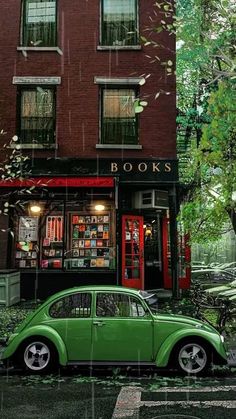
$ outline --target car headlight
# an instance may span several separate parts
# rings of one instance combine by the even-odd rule
[[[225,339],[223,335],[220,335],[221,342],[224,343]]]

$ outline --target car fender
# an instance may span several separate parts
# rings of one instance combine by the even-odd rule
[[[193,328],[188,330],[184,329],[179,330],[169,335],[162,344],[159,349],[155,357],[155,362],[158,367],[167,367],[171,353],[174,347],[181,339],[199,337],[207,341],[216,351],[222,358],[226,359],[227,357],[223,343],[221,341],[220,335],[208,332],[203,330]]]
[[[18,334],[13,334],[12,339],[11,336],[9,341],[2,355],[2,359],[6,359],[12,356],[17,350],[24,340],[30,338],[34,339],[34,336],[46,338],[53,343],[57,350],[59,358],[59,364],[65,366],[68,360],[66,347],[64,342],[58,333],[58,332],[49,326],[45,325],[39,325],[37,326],[33,326],[22,331]]]

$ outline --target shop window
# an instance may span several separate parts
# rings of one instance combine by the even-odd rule
[[[57,31],[56,6],[56,0],[23,0],[23,9],[22,32],[22,45],[32,47],[51,47],[56,46]]]
[[[116,255],[114,239],[115,237],[115,221],[113,207],[113,202],[106,201],[107,210],[101,213],[91,210],[90,208],[86,211],[75,211],[77,206],[73,201],[63,202],[65,201],[30,201],[22,215],[15,216],[15,250],[14,255],[16,268],[26,269],[31,268],[38,268],[44,270],[91,270],[98,271],[104,269],[115,269],[116,265]],[[38,209],[38,216],[26,215],[31,213],[31,208]],[[83,207],[96,206],[85,199]]]
[[[39,230],[39,216],[20,216],[18,222],[18,227],[17,234],[15,260],[16,260],[15,264],[17,268],[36,268],[38,265],[39,236],[38,232]]]
[[[137,144],[138,140],[137,117],[135,113],[135,109],[134,104],[136,96],[136,90],[131,88],[107,88],[102,89],[102,110],[101,133],[101,144]]]
[[[70,295],[61,299],[57,302],[53,303],[49,311],[50,316],[54,318],[85,318],[90,317],[91,313],[91,294],[87,293],[77,293],[79,294]]]
[[[135,298],[130,296],[117,293],[112,294],[110,293],[99,293],[97,296],[96,315],[100,317],[142,317],[145,315],[145,311],[143,307],[140,302]]]
[[[90,213],[71,213],[69,219],[69,224],[68,228],[69,232],[69,248],[67,252],[67,257],[64,262],[67,269],[86,269],[90,268],[94,269],[105,268],[113,269],[115,265],[113,238],[113,229],[111,217],[111,212],[100,214]]]
[[[39,86],[38,87],[28,88],[24,88],[19,91],[19,126],[19,136],[22,144],[37,144],[48,145],[55,142],[55,90],[52,88],[47,88]]]
[[[64,240],[64,218],[62,213],[54,212],[46,216],[44,225],[42,230],[41,245],[41,261],[40,259],[42,269],[61,269],[63,266]]]
[[[102,45],[115,46],[136,45],[138,37],[137,30],[138,23],[137,22],[137,0],[102,0],[102,16],[101,33],[102,37],[101,41]]]

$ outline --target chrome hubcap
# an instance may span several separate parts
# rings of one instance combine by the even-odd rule
[[[207,355],[205,350],[201,345],[197,344],[187,344],[180,350],[178,360],[179,360],[179,364],[183,370],[187,373],[198,373],[202,371],[206,365],[207,361]]]
[[[32,370],[38,371],[43,369],[48,365],[50,358],[50,351],[48,347],[45,343],[39,342],[34,342],[32,343],[26,347],[24,354],[24,361],[27,367]]]

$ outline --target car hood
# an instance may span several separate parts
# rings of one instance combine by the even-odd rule
[[[227,291],[233,289],[228,285],[221,285],[221,286],[209,288],[204,290],[206,291],[205,292],[209,294],[213,294],[218,293],[223,291]]]
[[[207,323],[202,322],[204,321],[199,320],[186,316],[182,315],[170,314],[158,314],[153,316],[158,321],[164,321],[174,323],[179,323],[187,325],[191,327],[203,328],[206,330],[213,332],[218,333],[216,329],[212,326]]]

